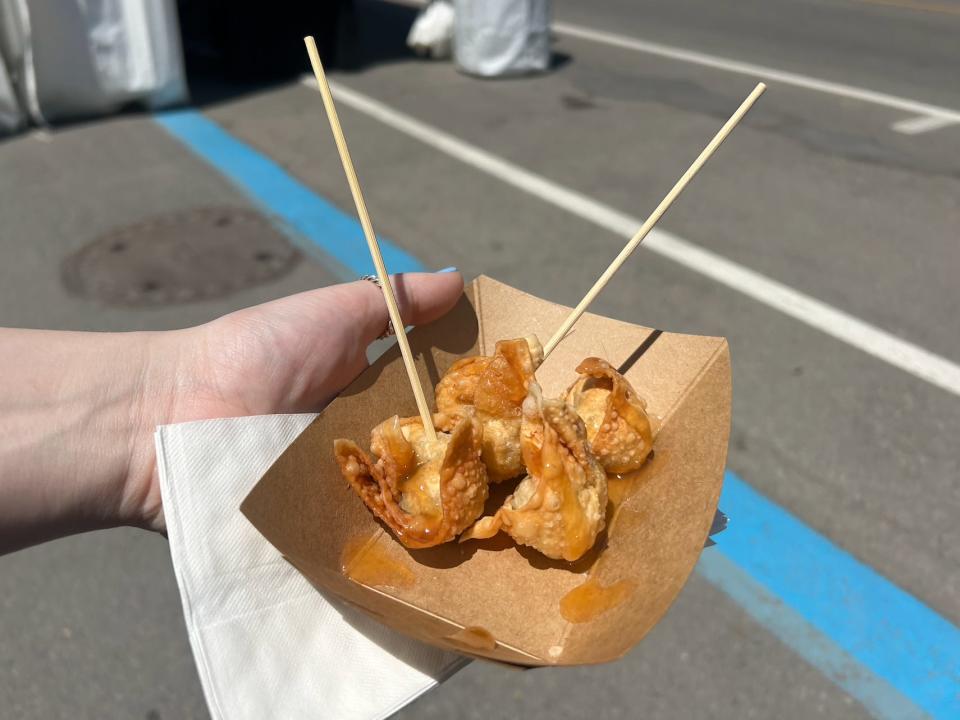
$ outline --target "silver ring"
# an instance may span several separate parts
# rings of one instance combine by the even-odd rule
[[[396,335],[395,329],[392,320],[388,317],[387,324],[385,330],[379,335],[377,339],[384,339],[384,338]],[[382,285],[379,279],[376,275],[368,275],[370,274],[361,276],[360,280],[368,281],[372,283],[382,290]]]

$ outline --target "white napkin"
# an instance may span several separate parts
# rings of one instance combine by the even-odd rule
[[[239,512],[239,504],[259,478],[315,416],[311,415],[279,415],[196,422],[159,427],[155,435],[161,489],[172,558],[183,604],[187,629],[207,702],[214,720],[327,718],[364,720],[387,717],[462,667],[464,659],[408,639],[349,608],[334,606],[291,567]]]

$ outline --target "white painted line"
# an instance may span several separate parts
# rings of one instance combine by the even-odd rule
[[[951,393],[960,395],[960,365],[869,324],[851,315],[663,230],[654,229],[642,246],[802,322]],[[628,215],[516,165],[336,82],[330,82],[337,101],[419,141],[559,208],[606,229],[622,238],[630,237],[642,223],[642,219]],[[312,76],[303,81],[315,89]]]
[[[662,44],[656,43],[562,22],[553,22],[552,29],[559,34],[600,43],[615,47],[637,51],[748,76],[770,82],[775,82],[892,108],[913,114],[937,118],[960,123],[960,111],[849,85],[828,81],[805,75]]]
[[[956,124],[956,121],[938,117],[924,116],[910,118],[896,122],[891,125],[891,129],[897,132],[909,135],[914,135],[941,129]]]

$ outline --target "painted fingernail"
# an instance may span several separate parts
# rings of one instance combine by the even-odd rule
[[[436,273],[446,273],[457,272],[458,270],[455,266],[451,266],[446,268],[436,271]]]

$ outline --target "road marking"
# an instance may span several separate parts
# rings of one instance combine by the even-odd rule
[[[914,117],[896,122],[891,125],[891,129],[897,132],[909,135],[919,134],[936,130],[956,124],[955,121],[942,118],[923,115],[924,116]]]
[[[798,73],[779,70],[764,66],[648,41],[562,22],[553,22],[552,29],[559,34],[699,65],[760,79],[769,82],[777,82],[810,90],[888,107],[909,113],[960,122],[960,111],[849,85],[820,79]]]
[[[960,365],[867,323],[851,315],[664,230],[654,229],[641,247],[659,254],[844,342],[910,374],[956,395],[960,395]],[[536,197],[612,232],[621,238],[631,237],[643,221],[520,167],[336,82],[330,84],[339,102]]]
[[[270,159],[232,136],[196,110],[181,110],[157,114],[153,117],[160,126],[226,177],[255,203],[280,221],[281,229],[294,239],[304,238],[322,251],[332,263],[329,268],[345,280],[375,272],[357,219],[324,200]],[[379,239],[385,264],[391,272],[424,271],[424,266],[414,257],[384,238]]]
[[[881,720],[922,720],[930,717],[898,691],[861,664],[774,595],[715,547],[704,549],[697,566],[697,573],[726,594],[754,620],[847,693],[862,704],[872,716]]]
[[[881,717],[915,717],[917,713],[906,713],[889,692],[863,697],[877,691],[876,683],[871,678],[845,672],[851,657],[934,718],[960,718],[960,629],[750,487],[746,482],[730,471],[726,472],[720,505],[730,518],[729,527],[714,538],[716,545],[701,556],[702,572],[740,603],[749,613]],[[824,646],[824,639],[809,636],[785,613],[765,602],[764,594],[771,595],[834,643],[836,650]],[[709,554],[718,551],[766,591],[762,594],[740,584],[736,573]]]

